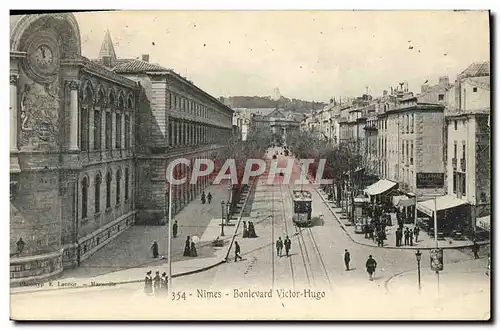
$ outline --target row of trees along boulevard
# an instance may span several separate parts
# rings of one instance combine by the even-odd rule
[[[361,141],[357,140],[342,141],[335,144],[330,141],[320,133],[314,130],[298,130],[287,133],[287,143],[288,147],[297,159],[314,159],[314,163],[309,166],[309,175],[315,178],[318,169],[319,159],[326,159],[325,167],[323,173],[323,179],[328,179],[332,180],[332,185],[322,185],[322,189],[328,194],[329,199],[335,200],[337,204],[349,218],[354,223],[354,216],[353,212],[354,198],[361,194],[364,187],[364,171],[367,161],[361,149]]]
[[[228,142],[227,147],[222,150],[220,155],[214,160],[216,170],[219,169],[223,166],[223,162],[227,159],[235,159],[236,169],[237,184],[233,184],[229,183],[228,192],[228,202],[230,203],[229,212],[227,215],[228,219],[235,211],[237,204],[240,199],[242,193],[246,187],[242,182],[246,163],[248,159],[263,159],[267,148],[271,145],[273,137],[270,130],[262,128],[252,128],[248,133],[246,140],[242,141],[238,136],[233,136]],[[252,170],[257,170],[258,165],[253,165]],[[230,170],[228,167],[226,174],[230,174]],[[219,172],[217,170],[215,174]]]

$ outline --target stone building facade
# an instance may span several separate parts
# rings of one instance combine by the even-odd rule
[[[10,271],[11,284],[17,285],[57,276],[64,268],[75,267],[134,223],[165,223],[165,209],[169,197],[166,193],[165,172],[167,163],[178,157],[201,158],[217,158],[231,133],[232,110],[184,78],[160,66],[128,72],[124,69],[138,65],[136,61],[117,59],[108,31],[97,60],[90,60],[81,56],[81,44],[78,23],[71,13],[10,16],[10,27]],[[173,199],[176,213],[208,183],[206,179],[202,182],[175,190]]]

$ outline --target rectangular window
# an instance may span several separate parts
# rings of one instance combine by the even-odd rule
[[[477,92],[477,87],[474,87],[473,90],[473,92]]]
[[[438,100],[441,101],[445,100],[444,99],[444,94],[439,94],[438,96]]]
[[[453,173],[453,193],[456,194],[457,192],[457,173],[455,170]]]
[[[94,111],[94,150],[100,150],[101,148],[101,115],[100,111],[95,110],[97,111]]]
[[[457,130],[457,120],[454,120],[454,130]]]
[[[414,133],[414,114],[411,114],[411,117],[410,130],[411,133]]]
[[[401,145],[401,159],[402,159],[401,161],[403,164],[405,159],[404,154],[404,140]]]
[[[465,159],[466,157],[466,142],[464,141],[462,141],[462,159]]]
[[[129,168],[126,168],[125,171],[125,193],[124,191],[125,196],[124,198],[126,202],[129,198]]]
[[[117,113],[116,114],[116,118],[115,141],[115,145],[116,149],[121,149],[121,114]]]
[[[457,157],[457,143],[458,142],[454,141],[454,157],[452,158],[456,159]]]
[[[462,195],[465,196],[467,195],[466,186],[466,175],[465,173],[461,173],[461,185]]]
[[[106,111],[105,135],[105,143],[106,149],[111,149],[112,133],[112,120],[111,113]]]
[[[170,101],[169,104],[171,110],[174,106],[174,102],[173,104],[174,100],[173,97],[173,93],[169,93],[170,100],[168,101]]]

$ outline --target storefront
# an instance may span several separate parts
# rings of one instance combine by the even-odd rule
[[[434,229],[434,213],[437,213],[437,218],[438,236],[456,237],[470,234],[467,226],[468,216],[470,213],[470,206],[467,201],[455,197],[451,195],[444,195],[420,202],[417,203],[417,209],[419,213],[418,217],[422,216],[420,226],[432,233]]]
[[[413,223],[415,222],[414,209],[416,201],[416,197],[410,197],[406,195],[398,195],[392,197],[392,202],[393,206],[397,209],[401,217],[404,224]]]
[[[490,238],[491,227],[491,223],[490,220],[491,216],[489,214],[488,216],[484,216],[476,219],[476,235],[479,240],[488,239]]]
[[[372,203],[382,204],[386,206],[392,205],[392,198],[396,193],[397,188],[399,183],[384,179],[382,179],[364,189],[364,193],[369,196]]]

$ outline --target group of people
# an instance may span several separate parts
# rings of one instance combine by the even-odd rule
[[[185,242],[185,246],[183,256],[192,257],[198,257],[197,252],[195,244],[191,239],[190,236],[187,236],[187,238]]]
[[[256,238],[257,236],[255,230],[255,228],[253,222],[249,221],[248,223],[248,227],[246,221],[244,221],[243,224],[243,238]]]
[[[151,247],[153,258],[158,258],[159,256],[159,247],[157,241],[154,241]],[[177,219],[172,226],[172,234],[175,239],[177,236],[178,230],[178,226]]]
[[[156,271],[154,278],[151,276],[152,272],[151,270],[146,273],[144,290],[147,295],[152,295],[152,294],[156,295],[165,294],[168,292],[168,279],[167,275],[164,271],[160,277],[159,271]]]
[[[370,254],[365,264],[366,269],[368,274],[369,274],[369,278],[372,282],[373,276],[376,270],[377,264],[375,260],[372,256]],[[346,249],[345,248],[344,257],[344,264],[345,262],[346,271],[350,271],[350,260],[351,262],[350,252]]]
[[[209,205],[210,204],[212,199],[212,194],[209,192],[207,196],[203,190],[201,197],[201,200],[202,204],[205,204],[207,200]]]
[[[413,230],[400,224],[397,230],[396,231],[396,246],[400,246],[403,245],[402,242],[403,236],[404,238],[404,245],[407,246],[413,246],[413,238],[415,238],[415,242],[418,242],[418,238],[420,230],[418,226],[415,226]]]
[[[289,253],[291,249],[291,241],[287,235],[285,239],[283,242],[280,236],[276,242],[276,246],[277,256],[282,257],[283,246],[285,248],[285,252],[287,257],[289,256]]]

